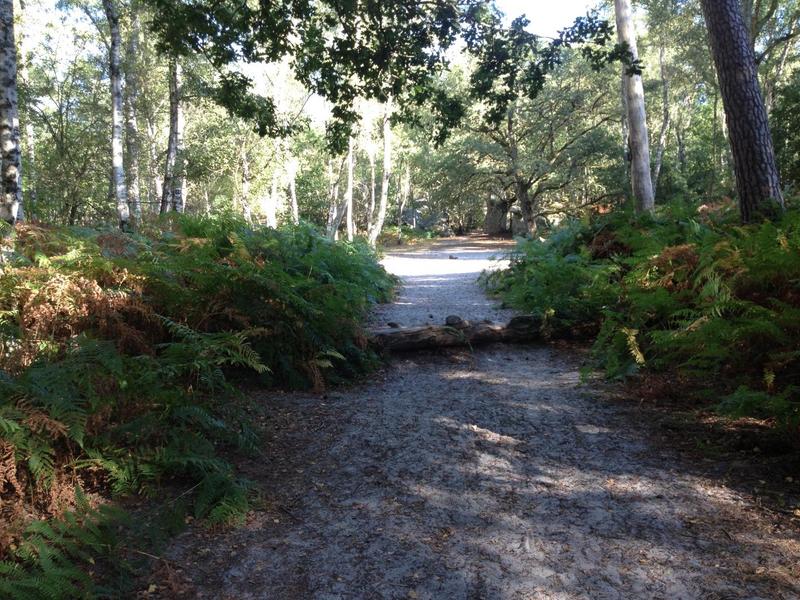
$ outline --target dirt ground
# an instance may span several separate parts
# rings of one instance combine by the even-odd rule
[[[367,382],[323,395],[262,393],[269,434],[261,460],[248,461],[242,468],[263,490],[263,504],[243,527],[220,533],[194,527],[174,541],[163,562],[168,575],[151,596],[244,599],[451,599],[800,598],[800,537],[793,523],[758,506],[752,496],[714,476],[705,461],[691,461],[647,434],[630,412],[579,381],[580,356],[572,351],[544,346],[495,346],[478,350],[401,356]],[[385,266],[402,277],[404,286],[395,303],[376,310],[375,324],[394,322],[404,326],[443,321],[448,314],[500,322],[513,314],[485,297],[474,282],[481,270],[502,264],[490,259],[508,247],[477,239],[455,239],[386,255]]]

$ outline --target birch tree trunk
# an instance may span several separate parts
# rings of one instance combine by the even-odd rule
[[[353,241],[355,236],[353,199],[354,181],[354,167],[353,144],[353,138],[351,137],[348,143],[347,166],[347,185],[345,193],[346,226],[347,228],[347,238],[349,242]]]
[[[637,212],[650,212],[654,206],[654,195],[651,177],[649,140],[646,119],[645,100],[641,75],[624,72],[622,76],[625,93],[630,141],[631,163],[631,181]],[[618,38],[619,42],[627,44],[634,58],[638,58],[637,45],[631,4],[631,0],[615,0],[615,12]]]
[[[114,0],[103,0],[103,6],[110,32],[109,64],[112,116],[111,154],[112,162],[111,185],[120,228],[125,229],[128,225],[130,216],[128,204],[127,189],[123,159],[123,106],[121,69],[120,65],[121,41],[118,10]]]
[[[177,212],[181,213],[185,212],[186,194],[186,160],[184,148],[184,132],[185,122],[182,101],[182,69],[180,63],[176,60],[172,71],[170,95],[172,100],[171,105],[174,101],[175,123],[175,169],[173,178],[172,209]]]
[[[654,160],[652,180],[652,184],[654,192],[658,189],[658,182],[663,161],[664,154],[672,121],[672,114],[670,108],[670,86],[665,59],[665,49],[662,44],[659,54],[659,59],[662,82],[662,97],[663,111],[662,124],[660,132]]]
[[[0,0],[0,162],[2,166],[2,174],[0,204],[0,218],[12,225],[23,217],[22,212],[23,200],[22,191],[20,137],[17,89],[17,56],[14,31],[14,17],[13,0]]]
[[[766,109],[759,86],[756,63],[749,32],[742,15],[739,0],[701,0],[722,97],[729,131],[729,140],[737,183],[741,219],[744,223],[775,217],[783,211],[784,203]]]
[[[368,232],[368,239],[371,246],[375,247],[378,238],[382,230],[385,220],[388,202],[389,186],[392,173],[392,135],[390,118],[392,113],[392,100],[390,97],[386,103],[383,121],[383,171],[382,175],[380,200],[375,219],[372,229]]]
[[[131,15],[131,27],[126,52],[125,86],[126,92],[126,148],[128,156],[128,185],[127,192],[129,205],[131,209],[136,223],[140,223],[142,218],[140,191],[140,138],[136,112],[139,95],[139,79],[135,66],[139,50],[140,21],[138,11],[132,8]]]

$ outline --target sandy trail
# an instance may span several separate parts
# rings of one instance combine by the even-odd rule
[[[576,357],[550,347],[492,347],[478,351],[400,357],[370,382],[323,396],[266,393],[270,433],[264,459],[247,464],[248,474],[265,488],[265,508],[254,513],[246,526],[221,534],[194,529],[177,540],[167,556],[175,583],[166,596],[216,598],[333,599],[423,599],[800,598],[800,548],[796,532],[777,523],[743,496],[704,474],[701,465],[688,464],[669,449],[652,444],[627,412],[607,403],[580,384]],[[428,248],[388,254],[385,265],[403,277],[405,287],[397,301],[376,311],[376,322],[393,321],[405,326],[441,320],[448,314],[502,321],[512,313],[496,309],[473,282],[477,275],[502,248],[469,238],[435,243]]]

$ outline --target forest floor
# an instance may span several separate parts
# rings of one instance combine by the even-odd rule
[[[601,386],[580,384],[581,352],[571,348],[497,345],[485,348],[399,356],[369,381],[323,394],[254,392],[265,408],[261,417],[267,434],[262,458],[243,461],[240,469],[262,489],[262,501],[243,527],[220,532],[194,526],[175,540],[158,565],[145,597],[245,599],[423,599],[800,598],[800,535],[791,514],[762,507],[746,487],[733,484],[713,459],[692,457],[659,437],[645,410],[609,399]],[[474,280],[507,245],[478,238],[461,238],[387,252],[385,266],[401,277],[404,285],[395,302],[375,311],[376,324],[396,323],[402,326],[442,322],[448,314],[500,322],[513,314],[485,297]]]

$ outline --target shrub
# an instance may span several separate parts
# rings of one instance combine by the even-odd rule
[[[17,594],[38,577],[62,575],[82,589],[88,584],[73,571],[50,568],[58,555],[65,565],[84,556],[79,552],[59,552],[53,535],[81,538],[65,529],[93,521],[94,516],[76,516],[80,497],[89,499],[84,515],[92,515],[111,497],[132,494],[152,495],[166,481],[184,482],[192,491],[194,515],[211,523],[228,523],[241,519],[247,510],[247,483],[239,480],[222,452],[226,449],[253,450],[257,435],[248,425],[230,375],[250,373],[268,385],[323,388],[329,381],[357,375],[374,364],[359,323],[372,303],[388,299],[393,283],[364,244],[334,244],[305,225],[280,230],[254,229],[234,217],[196,218],[177,216],[156,229],[133,235],[91,229],[19,226],[14,258],[0,273],[0,516],[10,526],[0,540],[0,558]],[[32,515],[48,518],[46,532],[24,527]],[[12,548],[34,548],[22,554]]]
[[[675,371],[704,389],[713,381],[716,393],[724,396],[719,409],[729,414],[769,417],[796,432],[800,418],[800,353],[797,349],[800,338],[800,212],[789,211],[781,221],[743,227],[713,213],[691,213],[684,207],[663,207],[655,216],[635,217],[624,212],[565,224],[546,241],[523,241],[508,270],[484,277],[485,284],[515,307],[547,317],[548,333],[584,336],[594,340],[593,356],[609,377],[625,376],[642,371]]]

